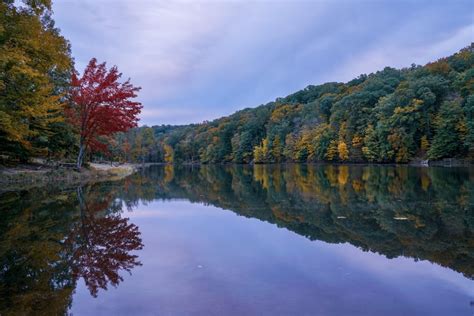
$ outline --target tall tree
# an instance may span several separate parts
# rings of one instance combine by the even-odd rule
[[[129,79],[122,83],[118,81],[122,75],[115,66],[108,70],[105,63],[98,64],[96,58],[91,59],[81,78],[76,71],[71,77],[70,105],[66,112],[70,122],[78,129],[80,138],[79,143],[79,151],[77,159],[77,168],[80,169],[83,164],[85,156],[88,150],[104,151],[107,147],[100,140],[100,136],[108,136],[118,132],[124,132],[133,127],[136,127],[139,119],[137,115],[141,112],[142,104],[131,100],[137,96],[137,93],[141,88],[135,87],[131,84]]]
[[[62,133],[54,127],[63,120],[63,93],[67,87],[72,67],[69,43],[60,35],[51,18],[50,1],[46,0],[23,0],[24,5],[18,5],[18,1],[1,1],[0,6],[0,153],[12,157],[24,160],[33,154],[44,154],[54,135]],[[57,139],[53,141],[57,147]]]
[[[474,95],[471,95],[467,97],[465,108],[466,121],[467,129],[467,133],[465,142],[471,156],[472,157],[474,157]]]

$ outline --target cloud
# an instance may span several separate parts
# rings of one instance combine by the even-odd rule
[[[423,63],[452,53],[474,40],[472,29],[472,4],[467,1],[405,1],[395,3],[391,1],[367,1],[355,2],[343,1],[183,1],[63,0],[54,3],[55,18],[65,37],[71,40],[73,53],[80,71],[92,56],[119,67],[126,77],[131,77],[133,83],[142,87],[139,99],[144,105],[142,124],[181,123],[197,122],[229,114],[241,108],[262,104],[293,92],[310,84],[348,80],[361,73],[366,73],[388,66],[409,66],[412,62]]]
[[[388,41],[381,41],[375,48],[354,57],[346,61],[344,65],[336,70],[331,76],[332,80],[344,81],[348,81],[364,73],[366,74],[380,70],[387,66],[398,68],[408,67],[412,64],[423,65],[427,63],[452,54],[466,46],[474,40],[474,23],[467,26],[463,26],[458,29],[452,31],[452,33],[444,34],[438,41],[432,42],[428,42],[424,45],[409,45],[412,43],[399,44],[404,40],[400,39],[396,42]],[[409,32],[409,30],[404,30],[404,32]],[[399,37],[402,37],[403,32]]]
[[[212,117],[212,113],[207,112],[200,112],[195,110],[196,106],[188,106],[177,108],[172,108],[164,106],[160,106],[154,107],[149,106],[142,109],[141,117],[143,124],[148,125],[157,125],[153,122],[162,121],[162,122],[173,121],[177,117],[188,120],[194,123],[199,123],[205,120],[209,117]]]

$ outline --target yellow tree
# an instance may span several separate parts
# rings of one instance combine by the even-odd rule
[[[262,155],[265,162],[268,162],[268,158],[270,150],[269,149],[269,141],[268,137],[267,137],[262,140]]]
[[[420,144],[420,148],[424,155],[429,149],[429,143],[428,139],[426,135],[425,135],[421,137]]]
[[[41,143],[34,141],[40,139],[47,140],[52,134],[50,125],[63,120],[63,113],[62,94],[66,88],[72,67],[69,44],[59,33],[50,17],[50,1],[26,1],[26,6],[17,6],[14,1],[4,1],[0,3],[0,127],[0,153],[26,158],[32,153],[40,153],[45,152],[44,145],[33,145]],[[41,144],[48,143],[42,140]]]
[[[407,162],[410,158],[410,154],[409,149],[408,149],[404,140],[404,136],[399,130],[395,130],[389,135],[388,135],[387,139],[391,146],[395,152],[395,158],[396,162],[402,163]]]
[[[332,140],[329,144],[327,151],[325,155],[326,160],[331,161],[335,160],[337,158],[338,154],[338,144],[337,140]]]
[[[174,153],[173,148],[169,145],[165,143],[163,146],[164,152],[164,159],[166,163],[173,163],[174,159]]]
[[[352,159],[356,160],[357,161],[361,161],[363,157],[362,149],[363,145],[363,138],[359,135],[354,135],[353,140],[352,138],[351,155]]]
[[[253,150],[254,158],[254,162],[257,163],[261,163],[268,162],[269,150],[269,142],[268,138],[264,138],[261,144],[254,147],[254,152]]]
[[[346,143],[343,141],[339,141],[338,146],[338,154],[339,158],[341,161],[345,161],[349,159],[349,152]]]
[[[259,163],[263,162],[262,146],[258,145],[256,146],[255,146],[253,151],[254,161],[255,163]]]
[[[276,135],[273,141],[272,147],[272,151],[271,151],[273,158],[275,162],[281,162],[282,152],[283,151],[281,141],[279,135]]]
[[[297,142],[296,147],[296,156],[297,160],[303,162],[307,161],[307,159],[310,153],[311,141],[311,133],[309,129],[304,129],[301,134]]]

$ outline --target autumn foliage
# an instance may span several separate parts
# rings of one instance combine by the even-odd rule
[[[408,163],[414,161],[439,160],[455,158],[461,161],[474,161],[474,43],[456,53],[424,66],[413,66],[401,69],[387,68],[368,75],[362,75],[346,83],[331,82],[320,85],[311,85],[297,92],[264,105],[239,111],[229,116],[200,124],[177,126],[165,126],[142,127],[117,137],[118,146],[126,141],[132,148],[132,152],[147,152],[147,155],[132,155],[131,160],[135,162],[198,163],[270,163],[293,162],[297,163],[330,162]],[[155,133],[154,141],[145,145],[142,140],[146,134],[150,134],[150,128]],[[116,157],[125,156],[119,152]]]
[[[81,214],[81,221],[75,224],[65,242],[75,249],[72,258],[72,274],[75,279],[82,277],[92,296],[96,297],[100,288],[106,290],[108,285],[117,286],[123,279],[119,272],[124,271],[130,272],[134,267],[142,265],[137,256],[131,252],[144,248],[137,225],[130,223],[128,218],[123,218],[120,213],[111,212],[104,216],[100,216],[111,205],[114,198],[114,191],[107,194],[100,199],[88,190],[84,194],[82,187],[78,187],[77,192]]]
[[[20,1],[0,1],[0,155],[25,161],[31,156],[46,156],[55,151],[60,151],[55,140],[55,134],[66,134],[58,131],[58,127],[63,125],[63,93],[67,88],[68,84],[65,78],[69,78],[72,67],[69,45],[66,39],[61,36],[55,27],[50,15],[50,1],[29,1],[21,6],[15,4]]]
[[[131,100],[136,97],[140,87],[135,87],[131,84],[129,79],[122,83],[118,82],[122,75],[115,65],[108,70],[105,63],[98,64],[96,59],[94,58],[89,62],[81,78],[76,71],[72,76],[71,80],[70,99],[70,105],[66,111],[70,123],[77,128],[80,137],[77,167],[81,168],[87,151],[105,151],[107,147],[105,143],[101,140],[106,137],[118,132],[124,132],[131,128],[136,127],[139,119],[138,115],[141,111],[142,107],[141,103]]]

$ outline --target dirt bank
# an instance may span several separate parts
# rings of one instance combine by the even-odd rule
[[[73,168],[67,167],[54,167],[38,163],[31,163],[33,164],[20,165],[13,167],[4,167],[0,168],[0,192],[23,189],[45,185],[66,186],[83,183],[113,180],[117,180],[127,176],[135,172],[141,166],[132,164],[124,164],[115,166],[108,164],[99,164],[93,163],[87,168],[83,168],[80,172]]]

